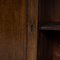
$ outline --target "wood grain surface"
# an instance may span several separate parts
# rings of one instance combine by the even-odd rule
[[[0,0],[0,60],[25,60],[26,58],[25,54],[27,53],[25,53],[26,49],[26,1],[24,0]]]
[[[37,28],[38,24],[38,0],[28,0],[28,36],[26,37],[28,37],[27,50],[27,60],[37,60],[37,32],[38,26]],[[33,26],[32,29],[34,30],[31,30],[31,26]]]

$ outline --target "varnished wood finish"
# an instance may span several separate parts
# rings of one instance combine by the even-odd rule
[[[0,60],[26,60],[26,52],[25,54],[26,50],[26,1],[24,0],[0,0]]]
[[[28,0],[28,38],[27,51],[27,60],[37,60],[37,30],[38,26],[37,28],[38,24],[38,0]],[[31,31],[31,26],[32,20],[34,25],[34,29],[35,30]]]
[[[54,26],[44,26],[40,27],[40,30],[49,30],[60,31],[60,26],[56,25]]]

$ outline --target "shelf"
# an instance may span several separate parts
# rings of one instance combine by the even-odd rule
[[[60,31],[60,25],[55,25],[53,26],[42,26],[41,25],[40,30],[51,30]]]

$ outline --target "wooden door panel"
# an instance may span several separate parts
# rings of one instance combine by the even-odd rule
[[[24,60],[24,50],[25,50],[24,46],[26,42],[26,7],[25,9],[26,5],[26,1],[22,0],[0,0],[0,60]]]

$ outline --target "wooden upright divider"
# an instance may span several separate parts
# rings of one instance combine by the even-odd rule
[[[38,0],[28,0],[28,37],[27,50],[27,60],[37,60],[37,36],[38,24]]]

